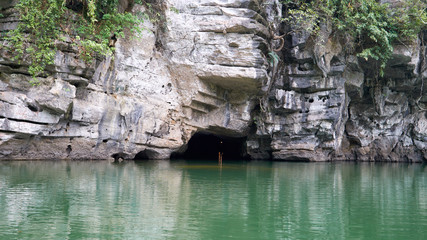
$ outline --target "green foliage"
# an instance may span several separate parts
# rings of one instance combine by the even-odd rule
[[[175,13],[178,14],[180,11],[176,8],[172,6],[171,8],[170,6],[170,10]]]
[[[15,56],[15,60],[21,59],[24,55],[28,57],[27,61],[31,62],[29,69],[29,73],[34,76],[43,71],[48,64],[53,64],[55,53],[55,47],[52,38],[56,39],[60,35],[60,30],[57,26],[57,24],[60,20],[64,10],[62,0],[44,0],[40,1],[26,0],[21,0],[16,7],[21,12],[21,19],[22,23],[14,30],[9,33],[7,38],[14,50]]]
[[[83,8],[73,12],[66,7],[67,0],[20,0],[15,7],[20,13],[20,23],[16,29],[9,32],[6,38],[10,43],[9,47],[15,55],[15,60],[24,60],[30,64],[29,68],[29,72],[34,78],[45,70],[47,65],[53,64],[56,51],[56,41],[65,39],[64,35],[71,37],[71,41],[77,46],[83,59],[89,63],[94,59],[97,54],[104,56],[111,55],[115,49],[110,45],[110,38],[124,38],[128,31],[138,37],[142,32],[141,24],[144,19],[128,12],[118,12],[119,0],[87,0],[82,2],[86,4]],[[141,0],[136,1],[142,3]]]
[[[325,23],[331,23],[335,34],[339,34],[352,41],[350,45],[354,45],[354,51],[361,57],[366,59],[371,58],[379,61],[380,65],[380,74],[382,75],[387,62],[391,58],[393,51],[393,43],[398,40],[410,40],[416,38],[418,33],[426,27],[427,17],[425,0],[411,0],[403,1],[403,5],[391,7],[387,4],[382,4],[375,0],[285,0],[283,1],[287,10],[287,16],[283,20],[292,25],[294,31],[305,31],[310,33],[316,35],[320,29],[320,24]]]

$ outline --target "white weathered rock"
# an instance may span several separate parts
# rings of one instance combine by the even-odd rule
[[[36,135],[42,133],[44,129],[48,126],[44,125],[37,124],[25,122],[19,122],[7,119],[0,119],[0,131],[5,131],[19,133],[27,134],[32,135]]]
[[[0,117],[8,118],[22,121],[26,121],[47,124],[54,124],[59,122],[61,116],[54,115],[46,111],[40,111],[40,112],[35,109],[31,110],[28,106],[22,105],[15,105],[4,102],[0,102]]]

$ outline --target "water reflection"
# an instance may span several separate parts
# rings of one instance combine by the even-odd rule
[[[423,165],[393,164],[311,163],[255,162],[224,163],[221,168],[215,162],[155,161],[137,163],[111,164],[104,162],[59,162],[0,162],[0,239],[188,239],[252,239],[373,238],[421,238],[427,234],[427,171]]]

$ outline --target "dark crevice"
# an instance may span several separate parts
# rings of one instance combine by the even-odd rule
[[[20,64],[22,65],[13,63],[6,63],[4,62],[0,64],[1,65],[7,66],[11,68],[12,69],[19,69],[25,65]]]
[[[68,9],[72,10],[77,13],[82,13],[85,7],[85,5],[83,1],[81,0],[67,0],[65,4],[65,5]]]
[[[10,118],[5,118],[8,119],[12,121],[19,122],[28,123],[40,125],[46,125],[46,126],[50,124],[48,123],[43,123],[27,120],[18,119]],[[0,118],[2,118],[1,115]]]
[[[35,104],[28,104],[27,107],[33,112],[40,112],[42,111],[40,107]]]
[[[66,151],[68,155],[70,154],[72,150],[72,146],[70,145],[68,145]]]

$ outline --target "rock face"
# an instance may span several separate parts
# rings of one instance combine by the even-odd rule
[[[48,67],[48,75],[39,78],[39,86],[32,86],[26,64],[12,61],[11,53],[0,47],[0,159],[93,159],[118,158],[131,159],[137,156],[150,159],[169,158],[173,152],[184,152],[191,137],[198,132],[233,138],[246,137],[246,153],[255,159],[321,161],[340,160],[420,162],[427,159],[427,87],[424,81],[427,76],[425,59],[426,49],[421,41],[395,47],[395,55],[388,65],[384,78],[379,79],[372,74],[376,64],[345,54],[339,40],[330,36],[326,29],[323,36],[325,44],[321,46],[312,43],[304,34],[290,35],[286,42],[286,47],[279,54],[282,58],[279,64],[269,65],[268,52],[279,44],[272,40],[270,21],[281,12],[280,5],[276,0],[200,0],[196,1],[170,0],[164,3],[165,22],[158,26],[145,22],[146,31],[142,38],[118,40],[114,58],[97,59],[90,66],[79,59],[78,52],[67,41],[59,43],[54,65]],[[17,2],[10,0],[0,3],[0,31],[6,31],[15,28],[19,18],[12,7]],[[136,5],[132,11],[144,11],[144,7]]]
[[[383,78],[374,74],[377,67],[376,63],[345,54],[339,40],[329,35],[328,30],[322,29],[323,45],[319,45],[292,33],[288,42],[289,50],[281,52],[287,57],[283,68],[278,70],[278,78],[265,100],[263,110],[258,113],[260,121],[257,132],[252,138],[251,144],[259,147],[259,142],[271,141],[265,146],[264,155],[270,151],[273,159],[282,160],[323,161],[338,160],[419,162],[426,160],[425,133],[421,133],[425,127],[427,89],[423,86],[426,74],[425,62],[426,50],[423,42],[411,42],[404,45],[395,45],[393,58],[389,61]],[[254,150],[259,152],[263,150],[258,148]]]

